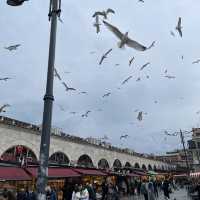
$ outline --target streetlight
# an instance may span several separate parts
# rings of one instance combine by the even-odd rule
[[[54,97],[53,96],[53,89],[54,69],[55,55],[56,39],[57,21],[57,17],[60,17],[61,9],[61,0],[50,0],[49,15],[49,19],[51,22],[50,40],[49,49],[48,67],[47,78],[46,89],[46,93],[44,97],[44,106],[43,115],[42,130],[41,137],[40,152],[39,165],[37,183],[37,199],[40,200],[46,200],[46,198],[45,189],[47,184],[48,168],[49,151],[50,143],[51,128],[52,118],[52,110]],[[7,0],[7,4],[11,6],[19,6],[23,4],[25,0]]]

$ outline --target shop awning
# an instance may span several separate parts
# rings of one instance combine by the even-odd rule
[[[193,177],[200,177],[200,172],[193,172],[195,173],[190,173],[190,176]]]
[[[153,176],[158,175],[158,173],[154,171],[148,171],[148,174]]]
[[[75,177],[80,177],[80,174],[79,174],[73,170],[69,168],[48,168],[48,177],[51,178],[60,178]],[[37,178],[37,176],[38,168],[28,168],[26,169],[33,177]]]
[[[142,176],[147,176],[147,173],[139,171],[134,171],[135,174]]]
[[[6,181],[11,180],[16,181],[14,180],[19,181],[26,181],[31,180],[31,178],[24,170],[24,169],[16,167],[0,167],[0,181]]]
[[[87,175],[90,176],[88,175],[93,176],[104,176],[108,175],[104,173],[99,170],[93,169],[84,169],[74,168],[73,170],[76,172],[80,173],[82,175]]]
[[[175,177],[187,177],[187,174],[183,173],[185,174],[179,174],[173,176]]]
[[[132,177],[140,177],[140,175],[134,173],[130,173],[128,174],[127,175],[127,176]]]

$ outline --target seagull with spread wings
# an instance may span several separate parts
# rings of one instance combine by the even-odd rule
[[[6,77],[2,78],[0,78],[0,81],[7,81],[11,79],[12,78]]]
[[[82,118],[87,117],[88,117],[88,114],[92,111],[89,110],[87,111],[86,112],[86,113],[81,115],[81,117],[84,117]]]
[[[17,45],[12,45],[4,48],[10,51],[17,50],[20,45],[21,47],[21,44],[15,44]]]
[[[151,64],[148,62],[144,64],[140,69],[141,72],[145,67],[146,67]]]
[[[0,114],[2,112],[6,112],[5,108],[12,106],[9,104],[5,104],[1,106],[0,109]]]
[[[54,68],[54,76],[56,77],[61,81],[62,80],[61,77],[58,72],[56,68]]]
[[[123,135],[121,135],[120,137],[120,141],[122,139],[126,139],[130,136],[127,134]]]
[[[61,83],[64,85],[64,86],[66,90],[67,91],[71,91],[69,90],[74,91],[77,89],[69,87],[68,87],[66,83],[64,82]]]
[[[104,55],[103,53],[103,57],[102,55],[100,62],[99,61],[99,65],[101,65],[104,59],[107,58],[108,54],[111,54],[109,53],[113,50],[111,49],[109,49]]]
[[[128,82],[132,77],[133,76],[130,76],[127,78],[121,83],[122,85]]]
[[[182,33],[182,23],[181,25],[182,21],[181,17],[179,17],[177,27],[176,25],[176,30],[177,30],[180,36],[181,38],[183,34]]]
[[[104,19],[107,19],[108,18],[108,14],[111,13],[111,14],[115,14],[115,11],[112,9],[109,8],[105,11],[98,11],[94,13],[92,17],[95,17],[100,15],[104,17]]]
[[[134,61],[135,57],[133,56],[129,61],[129,65],[130,67],[133,61]]]
[[[147,47],[144,46],[136,41],[135,41],[128,37],[128,32],[127,32],[124,34],[116,27],[112,25],[105,21],[103,21],[103,22],[108,29],[118,38],[120,39],[120,43],[119,41],[118,46],[120,48],[122,48],[126,45],[131,48],[133,48],[139,51],[143,51],[147,50]]]
[[[93,24],[96,29],[96,30],[97,35],[100,31],[100,26],[101,24],[99,22],[99,15],[96,15],[95,18],[95,23]]]
[[[106,97],[107,97],[112,93],[110,92],[107,93],[102,96],[103,98]]]
[[[198,64],[200,61],[200,59],[198,59],[194,61],[193,60],[192,64]]]

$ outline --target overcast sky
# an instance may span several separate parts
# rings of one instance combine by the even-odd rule
[[[191,65],[193,61],[200,58],[200,45],[199,41],[200,29],[199,23],[200,19],[199,9],[200,1],[194,0],[146,0],[144,4],[134,0],[63,0],[61,17],[64,23],[58,22],[56,57],[55,65],[63,80],[71,87],[77,88],[76,92],[66,92],[60,81],[55,78],[54,87],[54,93],[53,126],[61,128],[64,132],[84,137],[100,137],[107,135],[111,143],[124,148],[129,147],[139,152],[160,153],[175,149],[180,147],[180,139],[176,137],[165,137],[164,130],[171,132],[177,131],[181,128],[187,130],[199,126],[199,117],[196,113],[200,108],[200,64]],[[20,7],[9,7],[3,0],[0,5],[1,16],[0,21],[1,28],[0,35],[0,77],[10,77],[14,79],[4,82],[0,82],[1,93],[0,98],[0,105],[7,103],[12,105],[4,115],[20,120],[41,125],[43,108],[43,96],[45,92],[50,25],[47,18],[49,1],[30,0]],[[108,21],[119,28],[123,32],[129,31],[129,36],[147,46],[156,39],[155,47],[145,52],[139,52],[129,48],[121,49],[117,47],[118,39],[101,24],[101,33],[96,34],[93,24],[95,19],[91,17],[95,11],[107,9],[111,8],[115,10],[116,14],[110,15]],[[183,34],[181,39],[175,29],[179,17],[182,17]],[[110,48],[114,49],[101,66],[97,65],[102,55]],[[3,47],[19,43],[23,45],[16,51],[10,52]],[[138,122],[136,109],[147,113],[142,121]],[[164,78],[164,70],[167,69],[169,75],[176,76],[176,80]],[[132,74],[133,78],[127,84],[121,85],[122,81]],[[132,56],[136,57],[132,67],[128,67],[128,61]],[[131,136],[126,140],[119,140],[121,134],[127,134]],[[152,63],[142,71],[138,69],[147,62]],[[87,118],[81,117],[87,110],[91,110]],[[111,91],[110,97],[102,98],[103,94]],[[88,95],[78,93],[82,91],[87,91]],[[175,32],[175,37],[170,35],[170,31]],[[63,107],[65,111],[60,110],[59,104]],[[78,113],[74,115],[69,113],[74,111]],[[139,76],[141,81],[135,82]],[[91,55],[91,51],[96,52]],[[149,80],[145,77],[149,75]],[[157,105],[153,101],[158,101]]]

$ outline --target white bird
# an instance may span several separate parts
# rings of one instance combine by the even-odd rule
[[[121,33],[119,29],[116,27],[112,25],[105,21],[103,21],[103,22],[108,29],[113,33],[114,33],[114,35],[120,39],[120,42],[118,43],[118,47],[121,48],[125,46],[126,44],[129,47],[133,48],[139,51],[144,51],[148,48],[139,43],[133,40],[128,37],[128,32],[124,33],[126,34]]]
[[[56,68],[54,68],[54,76],[56,77],[61,81],[62,80],[61,77],[58,72]]]
[[[120,141],[122,139],[126,139],[130,136],[126,134],[125,135],[121,135],[120,137]]]
[[[103,97],[108,97],[111,93],[109,92],[105,94],[101,97],[105,98]]]
[[[182,36],[182,28],[181,24],[182,22],[181,17],[179,17],[177,27],[176,25],[176,30],[177,30],[180,36],[181,38]]]
[[[107,58],[108,54],[113,50],[111,49],[110,49],[104,54],[103,53],[103,57],[102,55],[100,62],[99,63],[99,65],[101,65],[104,59]]]
[[[200,61],[200,59],[198,59],[194,61],[193,60],[192,64],[198,64]]]
[[[144,64],[140,69],[141,72],[145,67],[146,67],[151,64],[148,62]]]
[[[129,65],[130,67],[132,63],[135,58],[134,55],[129,61]]]
[[[109,13],[115,14],[115,11],[112,9],[109,8],[105,11],[98,11],[94,13],[92,17],[97,17],[95,16],[100,15],[104,17],[104,19],[107,19]]]
[[[71,91],[69,90],[74,91],[77,89],[68,87],[66,83],[64,82],[61,83],[64,85],[64,86],[66,90],[67,91]]]
[[[132,77],[133,76],[130,76],[127,78],[121,83],[122,85],[129,81]]]
[[[15,44],[17,45],[12,45],[4,48],[10,51],[15,50],[17,50],[18,47],[22,45],[20,44]]]
[[[0,109],[0,114],[2,112],[6,112],[5,108],[12,106],[9,104],[5,104],[1,106]]]
[[[96,15],[95,19],[95,23],[93,25],[96,29],[96,30],[97,35],[100,31],[100,26],[101,24],[99,22],[99,15]]]
[[[92,111],[88,110],[86,113],[81,115],[81,117],[88,117],[88,114]]]

